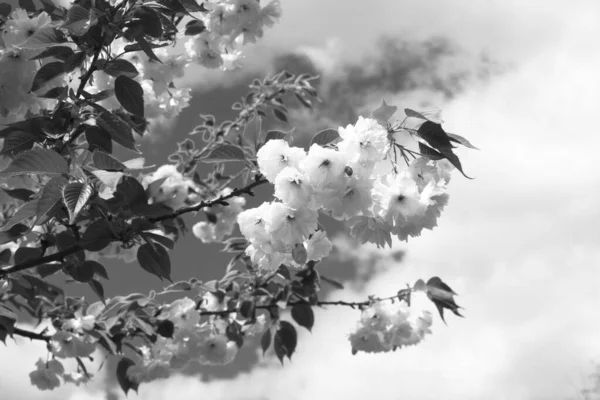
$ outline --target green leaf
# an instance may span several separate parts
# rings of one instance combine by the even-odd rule
[[[371,114],[373,118],[381,122],[385,125],[397,110],[398,107],[389,105],[382,99],[382,105],[376,109]]]
[[[103,70],[106,73],[116,78],[120,76],[125,76],[129,78],[135,78],[139,73],[135,66],[130,62],[124,59],[115,59],[108,62],[104,65]]]
[[[15,264],[19,264],[35,259],[42,257],[42,248],[25,247],[21,247],[16,250],[14,257]]]
[[[444,309],[448,309],[458,316],[465,318],[457,311],[462,308],[456,304],[454,300],[454,296],[457,295],[451,288],[438,277],[434,277],[429,279],[426,285],[426,290],[427,296],[436,306],[443,322],[446,324],[443,313]]]
[[[88,282],[88,283],[90,287],[99,298],[103,301],[104,301],[104,289],[102,284],[98,281],[94,279]]]
[[[85,135],[87,141],[89,146],[89,150],[93,152],[99,149],[108,153],[112,153],[112,143],[110,134],[105,130],[97,126],[90,126],[86,128]],[[133,135],[132,138],[133,141]]]
[[[73,4],[69,9],[65,23],[61,27],[68,30],[75,36],[82,36],[88,31],[90,27],[96,24],[98,20],[97,16],[93,10],[89,10],[77,4]]]
[[[32,198],[31,197],[36,193],[28,189],[20,188],[14,189],[0,188],[3,192],[4,192],[9,196],[15,199],[23,201],[28,201]]]
[[[201,160],[208,163],[217,162],[240,161],[245,161],[245,156],[243,150],[239,147],[234,145],[228,144],[221,144],[211,150],[211,152],[205,157]]]
[[[86,283],[91,282],[95,274],[95,264],[99,264],[95,261],[87,260],[79,265],[72,266],[67,269],[68,274],[74,279],[79,282]]]
[[[337,130],[331,129],[325,129],[315,134],[311,140],[310,145],[317,144],[323,147],[338,140],[340,136]]]
[[[39,98],[58,99],[65,99],[68,93],[68,89],[65,85],[60,87],[55,87],[40,95],[38,95]]]
[[[37,11],[37,8],[33,0],[19,0],[18,3],[20,8],[21,8],[27,11],[28,12],[33,12]]]
[[[198,4],[196,0],[178,0],[189,13],[200,12],[204,12],[209,11],[205,8],[204,7],[202,2],[202,4]]]
[[[66,40],[64,36],[59,30],[54,27],[48,26],[50,27],[44,27],[38,30],[23,43],[19,47],[23,49],[42,49],[57,45],[66,42]]]
[[[287,132],[279,131],[275,130],[271,130],[267,132],[264,143],[266,143],[270,140],[275,140],[279,139],[287,141],[289,141],[294,130],[292,129],[291,131]]]
[[[5,232],[8,231],[16,225],[36,215],[37,204],[38,200],[33,200],[26,203],[19,208],[13,215],[0,229],[0,230]]]
[[[6,18],[10,15],[12,11],[12,7],[10,4],[4,3],[0,3],[0,16],[4,18]]]
[[[417,111],[407,108],[404,110],[407,117],[413,117],[433,122],[440,125],[443,123],[443,119],[441,117],[441,109],[436,108],[431,110],[421,111]]]
[[[276,108],[272,110],[276,118],[283,122],[286,122],[287,124],[288,120],[287,117],[285,113],[279,109]]]
[[[274,348],[277,356],[283,366],[283,357],[286,356],[291,360],[291,357],[295,351],[297,343],[297,333],[293,325],[286,321],[280,321],[280,327],[276,332],[274,336]]]
[[[151,60],[156,61],[162,64],[162,62],[156,55],[153,51],[152,48],[165,47],[160,45],[153,46],[148,43],[144,38],[140,36],[140,37],[136,38],[137,46],[131,45],[125,46],[125,51],[136,51],[140,49],[148,56]]]
[[[13,334],[14,330],[14,326],[17,320],[17,316],[13,311],[6,307],[0,304],[0,331],[4,331],[11,335]]]
[[[69,73],[75,70],[76,68],[81,66],[85,60],[86,60],[87,56],[85,52],[77,52],[70,57],[65,61],[64,66],[65,72]]]
[[[423,156],[432,160],[440,160],[445,158],[446,157],[442,154],[433,149],[426,145],[420,142],[418,143],[419,147],[419,151]]]
[[[44,264],[37,267],[36,266],[36,271],[41,278],[45,278],[53,275],[61,270],[62,270],[63,266],[62,264]]]
[[[144,93],[140,84],[127,76],[121,75],[115,79],[115,94],[117,99],[124,109],[133,114],[142,117],[144,116],[144,99],[143,97]]]
[[[115,197],[118,198],[121,203],[133,209],[144,207],[149,203],[144,188],[138,180],[130,176],[124,175],[116,188]]]
[[[101,251],[112,242],[115,237],[113,231],[111,223],[108,221],[103,219],[94,222],[87,228],[83,235],[79,244],[85,249],[89,251]]]
[[[460,162],[459,158],[455,154],[450,151],[448,151],[444,153],[445,158],[455,167],[460,171],[463,176],[464,176],[468,179],[473,179],[465,174],[462,168],[461,162]]]
[[[124,356],[117,365],[116,372],[117,379],[123,391],[126,395],[130,389],[134,390],[136,394],[140,383],[133,381],[127,372],[129,368],[135,366],[134,361]]]
[[[204,23],[200,20],[191,20],[186,24],[184,34],[187,36],[194,36],[199,34],[205,31],[206,27]]]
[[[115,158],[108,154],[102,151],[95,151],[92,156],[93,163],[95,167],[101,170],[110,171],[116,171],[123,172],[127,167]]]
[[[107,111],[101,114],[97,120],[98,125],[107,132],[114,141],[127,148],[132,150],[137,151],[131,128],[126,122],[119,117]]]
[[[445,151],[451,150],[453,146],[450,141],[449,137],[443,129],[440,124],[435,123],[430,121],[425,121],[419,128],[417,131],[417,135],[423,139],[433,148],[440,151],[443,155]]]
[[[158,277],[162,280],[164,278],[170,280],[171,267],[170,260],[167,250],[161,246],[153,246],[147,243],[140,246],[137,252],[137,258],[141,267],[148,272]]]
[[[55,58],[64,62],[75,54],[71,47],[65,46],[55,46],[46,49],[37,55],[31,58],[30,60],[36,60],[51,57]]]
[[[17,224],[12,227],[6,231],[0,231],[0,244],[5,244],[16,240],[28,233],[31,229],[27,226],[23,224]]]
[[[108,88],[110,89],[103,90],[91,96],[91,101],[95,102],[99,102],[107,99],[115,95],[115,92],[113,88]]]
[[[8,136],[4,141],[2,150],[0,153],[0,155],[7,155],[13,157],[17,154],[32,148],[37,139],[37,137],[31,133],[23,131],[15,131]]]
[[[36,225],[42,220],[47,218],[44,217],[49,214],[62,199],[62,191],[64,186],[68,184],[68,180],[61,176],[51,178],[42,189],[41,194],[37,203],[36,216]]]
[[[102,278],[107,280],[109,279],[107,271],[105,267],[101,264],[95,261],[90,260],[85,262],[89,262],[94,264],[92,264],[94,270],[94,274]]]
[[[272,330],[268,329],[262,334],[261,341],[261,347],[263,351],[263,356],[271,345],[272,337],[271,331]]]
[[[0,177],[7,177],[30,174],[40,174],[44,175],[61,174],[68,174],[69,168],[64,158],[54,151],[47,149],[35,149],[18,154],[6,169],[0,172]]]
[[[450,133],[446,133],[449,137],[450,141],[461,144],[462,145],[469,148],[479,150],[478,148],[473,145],[465,138],[459,135]]]
[[[297,304],[292,307],[291,315],[295,322],[299,325],[305,328],[310,332],[314,324],[314,314],[312,309],[309,304]]]
[[[163,28],[160,17],[156,11],[148,7],[140,6],[134,11],[134,16],[141,20],[144,33],[154,38],[158,38],[162,37],[163,33]]]
[[[69,224],[73,224],[77,216],[82,210],[89,200],[93,193],[93,188],[90,184],[78,182],[71,182],[64,187],[62,193],[64,202],[69,213]]]
[[[42,66],[37,72],[34,78],[31,89],[32,92],[35,92],[51,80],[65,73],[66,72],[64,66],[66,65],[62,62],[52,62]]]
[[[344,288],[343,284],[337,281],[320,274],[320,279],[325,282],[336,288],[336,289],[343,290]]]
[[[157,234],[150,232],[145,232],[141,234],[141,236],[148,240],[159,243],[169,249],[173,251],[175,242],[169,238],[168,237]]]

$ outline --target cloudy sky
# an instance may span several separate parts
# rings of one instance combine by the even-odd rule
[[[441,99],[446,130],[468,137],[481,151],[461,151],[460,156],[467,173],[477,179],[469,181],[456,174],[450,186],[451,200],[436,230],[396,247],[407,252],[401,264],[388,266],[362,289],[330,293],[331,298],[353,300],[372,294],[394,293],[407,282],[439,275],[459,293],[458,302],[465,307],[465,320],[448,316],[448,327],[436,318],[431,336],[419,346],[384,355],[351,355],[345,336],[354,326],[358,316],[354,310],[318,310],[312,335],[302,331],[296,356],[285,368],[269,360],[234,379],[203,382],[196,378],[178,377],[142,386],[138,395],[130,394],[128,399],[157,400],[171,397],[183,400],[201,398],[236,400],[255,399],[365,399],[491,399],[531,400],[575,398],[595,360],[600,359],[600,323],[595,306],[600,303],[600,234],[598,229],[600,193],[596,155],[600,140],[595,124],[600,102],[600,27],[600,5],[597,1],[437,0],[391,1],[283,0],[284,18],[268,33],[257,53],[281,49],[308,55],[316,65],[334,75],[343,63],[358,62],[375,49],[377,40],[383,35],[411,41],[442,35],[471,54],[485,52],[508,67],[488,81],[475,81],[451,99]],[[31,345],[0,347],[0,388],[4,398],[98,400],[106,398],[102,375],[88,389],[65,388],[50,394],[30,388],[27,375],[43,350],[43,345]],[[411,108],[418,97],[406,92],[399,96],[379,88],[390,104]],[[248,57],[249,68],[260,68],[259,59]],[[365,97],[364,107],[370,106],[379,93]],[[464,55],[464,68],[471,69],[472,58]]]

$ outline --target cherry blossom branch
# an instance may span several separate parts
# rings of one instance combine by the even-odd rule
[[[12,334],[16,335],[34,340],[38,340],[42,341],[49,342],[51,338],[51,336],[43,334],[44,333],[39,333],[26,330],[15,327]]]
[[[241,188],[233,190],[230,194],[221,196],[215,199],[209,201],[205,201],[193,206],[181,208],[172,213],[161,216],[147,219],[150,223],[154,223],[176,218],[187,213],[196,212],[204,208],[208,208],[222,203],[231,198],[243,195],[244,194],[253,195],[252,189],[269,181],[258,174],[253,182]],[[61,261],[67,256],[76,252],[83,248],[79,245],[74,245],[56,253],[46,256],[29,260],[0,270],[0,279],[10,274],[25,270],[47,263]]]
[[[172,213],[161,216],[147,219],[149,222],[153,223],[176,218],[187,213],[199,211],[204,208],[208,208],[222,203],[229,199],[246,194],[253,196],[252,189],[269,181],[257,174],[254,181],[246,186],[238,189],[233,190],[230,194],[221,196],[215,199],[208,201],[203,201],[193,206],[180,208]]]
[[[318,301],[315,303],[310,303],[304,300],[291,302],[287,303],[286,308],[298,305],[312,305],[321,307],[324,306],[346,306],[354,309],[357,308],[368,307],[374,302],[378,302],[392,300],[403,300],[405,296],[411,293],[414,289],[405,289],[396,294],[396,295],[383,298],[377,298],[373,297],[366,301],[356,302],[349,302],[340,300],[336,301]],[[237,309],[226,309],[228,310],[216,311],[201,311],[198,313],[202,316],[225,316],[240,311]],[[266,305],[260,305],[255,307],[255,309],[260,309],[269,310],[280,307],[278,304],[270,304]]]

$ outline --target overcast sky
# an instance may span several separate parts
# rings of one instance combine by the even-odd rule
[[[447,316],[448,327],[436,317],[432,334],[422,345],[385,355],[351,355],[346,336],[359,318],[354,310],[318,310],[312,335],[302,331],[294,360],[284,368],[271,361],[234,380],[201,383],[198,379],[180,377],[141,386],[139,395],[129,394],[129,399],[157,400],[166,398],[189,399],[365,399],[508,399],[513,400],[564,399],[575,396],[594,360],[600,358],[600,321],[596,308],[600,301],[600,230],[600,187],[597,154],[600,138],[595,125],[600,107],[600,27],[600,4],[596,1],[438,0],[392,1],[283,0],[284,19],[266,35],[264,46],[305,50],[325,64],[329,53],[318,50],[336,39],[336,58],[356,59],[372,50],[374,41],[384,33],[419,39],[443,34],[473,53],[484,50],[497,59],[513,64],[511,69],[488,83],[475,84],[443,106],[446,130],[466,136],[482,151],[460,151],[462,163],[473,182],[455,174],[450,185],[450,201],[437,229],[398,247],[408,251],[404,262],[375,277],[363,292],[334,292],[331,297],[352,300],[371,294],[394,294],[404,283],[438,274],[459,293],[458,303],[465,307],[465,320]],[[83,391],[69,387],[51,394],[30,388],[27,376],[38,356],[44,353],[42,345],[0,348],[0,387],[4,398],[96,400],[104,398],[100,382]],[[389,98],[388,103],[410,108],[410,98]]]

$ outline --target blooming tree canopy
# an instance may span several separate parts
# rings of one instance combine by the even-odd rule
[[[327,305],[350,306],[360,311],[356,328],[348,327],[351,352],[384,352],[419,343],[430,331],[434,318],[429,312],[411,308],[411,294],[422,291],[436,306],[443,320],[445,308],[461,317],[452,289],[438,277],[419,281],[387,297],[371,297],[361,302],[324,301],[319,298],[321,281],[336,282],[321,275],[321,264],[333,247],[319,219],[325,216],[343,222],[357,242],[392,247],[392,236],[405,241],[435,227],[448,199],[447,189],[453,169],[466,176],[454,149],[459,145],[474,148],[464,137],[443,131],[440,113],[406,110],[404,119],[394,119],[397,107],[385,104],[348,126],[314,133],[308,149],[293,145],[292,132],[270,130],[250,139],[244,133],[249,122],[272,116],[287,123],[287,101],[297,101],[310,109],[317,94],[311,83],[314,77],[283,72],[251,83],[249,93],[233,105],[237,118],[219,123],[208,114],[158,169],[146,168],[135,138],[151,132],[160,120],[175,118],[188,104],[192,90],[174,85],[192,63],[225,70],[239,68],[244,44],[256,42],[281,14],[280,1],[236,0],[77,0],[66,9],[46,0],[21,0],[17,9],[0,3],[1,44],[0,63],[0,135],[6,167],[0,172],[0,188],[11,200],[2,204],[0,240],[0,341],[17,336],[47,342],[48,353],[39,359],[30,375],[32,384],[45,391],[66,383],[82,384],[91,378],[85,363],[95,351],[119,359],[115,373],[125,393],[148,381],[169,376],[193,363],[215,365],[233,362],[239,349],[257,336],[264,352],[271,348],[282,363],[296,351],[298,325],[311,331],[315,322],[313,307]],[[231,258],[221,279],[206,282],[197,277],[181,282],[172,282],[170,255],[188,225],[201,243],[220,243]],[[107,265],[115,258],[140,265],[141,269],[169,283],[158,292],[105,297],[102,281],[108,279]],[[48,281],[48,277],[61,274],[91,289],[97,298],[74,297]],[[246,209],[246,199],[259,184],[273,186],[272,201]],[[138,155],[127,160],[118,160],[113,151],[118,145]],[[47,321],[49,327],[40,332],[24,329],[22,323]],[[215,166],[203,177],[196,169],[202,162]],[[226,175],[225,164],[239,167],[236,174]],[[73,370],[64,366],[67,359],[77,361]],[[167,294],[179,296],[174,302],[163,301]],[[198,222],[198,213],[207,217]]]

